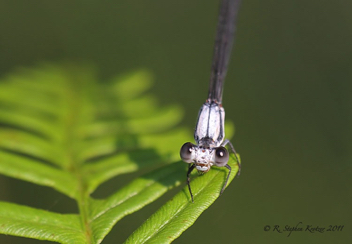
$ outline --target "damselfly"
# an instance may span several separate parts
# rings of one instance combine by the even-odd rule
[[[198,118],[194,134],[196,145],[188,142],[181,147],[180,154],[182,160],[189,164],[189,168],[187,174],[187,182],[190,194],[193,202],[193,196],[190,184],[190,173],[196,168],[199,173],[205,173],[209,171],[212,165],[222,167],[226,167],[229,171],[228,175],[220,194],[222,194],[227,184],[231,172],[231,168],[227,163],[229,159],[229,154],[225,146],[229,145],[236,158],[239,167],[238,176],[240,172],[240,164],[235,150],[231,142],[225,138],[224,124],[225,112],[222,103],[223,84],[226,74],[236,27],[236,21],[240,0],[222,0],[219,16],[213,59],[208,98],[199,111]]]

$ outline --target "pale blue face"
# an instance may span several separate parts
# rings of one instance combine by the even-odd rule
[[[207,149],[201,148],[196,146],[196,147],[193,148],[192,155],[192,160],[195,165],[197,170],[204,173],[209,171],[211,167],[214,163],[215,157],[215,153],[214,155],[215,150],[211,148],[212,149]]]

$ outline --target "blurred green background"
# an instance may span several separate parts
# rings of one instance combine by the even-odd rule
[[[286,0],[275,1],[243,0],[239,16],[237,37],[225,85],[224,102],[227,118],[236,124],[236,134],[232,141],[243,160],[242,173],[215,203],[175,243],[351,243],[352,205],[351,183],[352,89],[352,0],[323,1],[303,0],[290,1]],[[190,140],[199,107],[206,100],[218,9],[218,1],[202,0],[155,1],[39,0],[1,0],[0,5],[0,77],[20,66],[32,67],[40,62],[87,61],[97,65],[102,81],[114,75],[142,68],[150,69],[155,76],[155,85],[151,91],[165,104],[181,104],[186,111],[182,126],[190,127]],[[0,199],[56,211],[69,212],[77,211],[73,203],[52,190],[0,176]],[[171,192],[160,201],[120,221],[103,243],[120,243],[166,200],[173,196]],[[326,227],[333,225],[344,225],[343,231],[318,233],[294,232],[287,238],[288,233],[264,232],[264,225],[296,226],[300,221],[303,227],[307,225]],[[46,243],[39,241],[0,235],[0,243]],[[116,182],[128,182],[132,175],[109,184],[116,188]]]

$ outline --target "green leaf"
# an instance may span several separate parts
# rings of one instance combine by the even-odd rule
[[[108,82],[99,82],[94,67],[68,63],[61,65],[43,65],[34,69],[22,69],[0,80],[0,174],[44,186],[50,187],[75,200],[80,212],[73,214],[61,214],[12,203],[0,202],[0,233],[63,243],[101,243],[116,223],[125,216],[137,211],[157,199],[169,190],[185,182],[187,165],[179,160],[179,148],[185,142],[191,140],[192,133],[185,129],[175,127],[182,117],[182,110],[177,106],[159,106],[155,98],[145,92],[152,84],[152,76],[147,71],[142,70],[116,77]],[[187,188],[182,190],[158,211],[129,238],[127,242],[139,243],[150,242],[170,242],[177,237],[194,222],[197,218],[218,196],[225,179],[227,169],[215,168],[203,176],[197,177],[191,182],[196,202],[191,204]],[[101,184],[119,175],[135,172],[143,169],[150,171],[121,187],[117,187],[114,193],[104,199],[96,199],[90,196]],[[232,180],[237,170],[236,165],[232,159],[231,164],[233,170],[229,180]],[[230,134],[234,131],[232,125],[228,124]]]
[[[155,213],[126,240],[126,243],[170,243],[179,236],[188,228],[193,224],[203,211],[207,209],[218,197],[228,174],[228,170],[224,168],[217,168],[213,167],[209,172],[194,179],[191,183],[192,190],[194,197],[194,202],[192,203],[187,186]],[[238,167],[233,157],[231,158],[228,163],[232,168],[229,180],[229,184],[238,172]]]
[[[46,211],[4,202],[0,202],[0,228],[2,233],[19,236],[34,238],[41,240],[50,240],[65,243],[86,243],[86,238],[84,235],[80,221],[79,216],[75,215],[63,215]]]

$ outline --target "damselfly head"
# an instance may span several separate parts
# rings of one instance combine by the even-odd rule
[[[209,171],[212,165],[216,165],[217,166],[222,167],[226,165],[229,159],[229,154],[226,148],[221,146],[213,148],[211,147],[204,147],[195,145],[187,141],[181,148],[180,152],[180,156],[183,161],[187,163],[194,163],[197,170],[200,172],[204,173]]]

